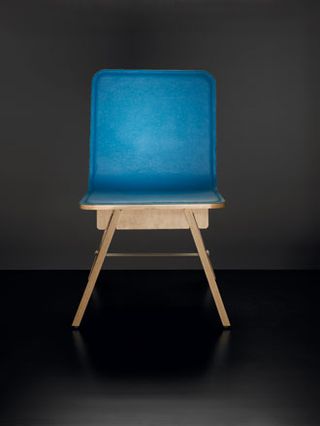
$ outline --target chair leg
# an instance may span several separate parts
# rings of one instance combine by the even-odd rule
[[[201,261],[203,267],[211,290],[212,294],[214,300],[223,326],[227,328],[230,327],[230,322],[222,300],[216,281],[214,271],[204,245],[204,243],[199,229],[193,213],[191,210],[185,210],[185,214]]]
[[[114,234],[121,212],[120,210],[115,210],[112,214],[109,224],[105,230],[100,245],[99,250],[94,260],[88,279],[87,285],[84,292],[73,321],[72,326],[75,328],[79,327],[87,306],[95,286],[98,276],[103,264],[106,255]]]

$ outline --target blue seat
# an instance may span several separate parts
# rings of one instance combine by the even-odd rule
[[[88,192],[80,202],[82,208],[105,205],[115,205],[192,204],[222,205],[224,200],[217,190],[216,179],[216,159],[215,155],[216,137],[216,92],[215,81],[209,73],[204,71],[148,70],[101,70],[95,74],[92,85],[89,182]]]

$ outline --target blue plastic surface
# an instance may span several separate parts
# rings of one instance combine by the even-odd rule
[[[216,92],[215,81],[211,75],[205,71],[145,70],[101,70],[95,74],[92,82],[89,190],[80,203],[84,205],[122,204],[187,204],[220,203],[224,201],[216,187],[215,147],[216,143]]]

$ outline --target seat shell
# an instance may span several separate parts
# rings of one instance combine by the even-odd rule
[[[82,209],[94,209],[102,207],[139,205],[146,206],[205,205],[209,207],[223,207],[224,200],[217,190],[216,179],[216,87],[214,78],[207,71],[193,70],[101,70],[96,73],[92,81],[89,187],[88,192],[80,202]]]

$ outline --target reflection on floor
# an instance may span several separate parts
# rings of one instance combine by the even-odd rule
[[[2,272],[2,306],[0,314],[2,335],[1,364],[1,425],[228,425],[320,425],[318,402],[319,363],[318,306],[317,290],[320,274],[315,272],[218,271],[217,275],[223,297],[233,326],[231,330],[222,330],[204,275],[201,271],[103,271],[80,330],[73,332],[70,326],[88,274],[83,271],[57,271]]]

